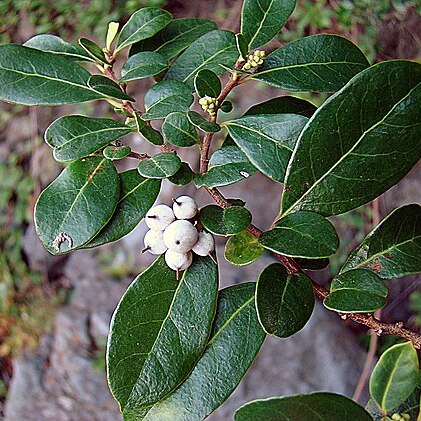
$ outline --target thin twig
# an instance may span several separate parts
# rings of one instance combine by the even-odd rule
[[[354,313],[346,314],[335,312],[344,320],[349,319],[372,330],[376,335],[387,334],[391,334],[399,336],[412,342],[415,348],[421,349],[421,335],[413,331],[404,328],[402,322],[392,323],[383,323],[371,314]],[[202,173],[207,171],[208,163],[208,154],[210,145],[212,138],[212,134],[207,134],[202,145],[200,161],[201,163],[200,170]],[[274,253],[275,256],[284,266],[290,274],[298,273],[302,272],[301,267],[291,258],[280,254]],[[205,188],[219,206],[226,209],[230,204],[224,196],[216,189]],[[218,100],[221,98],[220,105],[232,89],[240,83],[241,79],[232,77],[223,90]],[[314,293],[319,299],[324,300],[330,293],[314,280],[310,278],[312,282]],[[262,231],[257,227],[251,224],[247,229],[248,232],[257,238],[261,235]]]

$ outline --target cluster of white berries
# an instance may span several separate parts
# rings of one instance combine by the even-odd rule
[[[198,231],[191,221],[196,217],[198,210],[197,203],[190,196],[181,196],[173,200],[173,208],[166,205],[159,205],[154,207],[147,212],[145,220],[147,225],[150,229],[146,234],[144,238],[145,251],[158,255],[165,254],[165,260],[168,266],[177,272],[177,278],[180,271],[187,269],[192,264],[192,252],[200,256],[207,256],[211,254],[214,249],[214,240],[212,235],[204,231]]]
[[[252,68],[256,68],[262,64],[265,57],[265,52],[260,50],[257,50],[253,52],[254,53],[248,55],[247,58],[246,63],[243,65],[242,70],[248,71]]]
[[[212,117],[216,115],[216,110],[219,104],[218,100],[207,95],[199,99],[199,103],[202,107],[203,110],[208,112]]]

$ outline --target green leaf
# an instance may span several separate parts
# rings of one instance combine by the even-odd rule
[[[206,229],[216,235],[226,236],[238,234],[246,229],[250,225],[252,218],[251,214],[244,206],[231,206],[225,209],[221,208],[216,205],[210,205],[203,207],[200,211],[200,220]]]
[[[145,159],[140,162],[138,168],[139,173],[144,177],[149,178],[155,178],[159,179],[166,178],[172,176],[177,173],[181,166],[181,162],[180,158],[176,155],[172,153],[161,153],[149,158]]]
[[[120,195],[115,211],[111,219],[95,237],[95,238],[83,247],[88,248],[96,247],[101,245],[119,240],[133,230],[145,216],[147,212],[153,205],[159,193],[161,185],[161,180],[143,178],[136,169],[131,169],[120,173],[121,188]]]
[[[71,61],[92,61],[91,57],[87,55],[85,51],[78,46],[69,43],[63,40],[59,37],[54,35],[46,34],[41,34],[35,36],[31,38],[23,44],[23,46],[47,52],[53,53],[66,58]]]
[[[197,145],[199,140],[198,135],[195,128],[190,121],[185,113],[175,112],[170,114],[166,117],[164,122],[162,128],[163,133],[168,142],[174,145],[182,147],[187,147]]]
[[[260,275],[257,283],[256,296],[256,307],[258,314],[259,320],[263,328],[268,334],[281,338],[285,338],[290,336],[302,329],[310,318],[312,314],[315,302],[312,284],[309,278],[303,274],[297,274],[289,275],[284,267],[277,262],[266,267]]]
[[[120,189],[119,177],[112,163],[103,157],[89,157],[74,162],[67,167],[62,172],[40,195],[35,207],[35,225],[38,236],[46,249],[52,254],[61,254],[79,248],[91,240],[111,218],[117,205]]]
[[[244,0],[241,18],[241,32],[247,42],[248,50],[254,49],[268,42],[280,31],[295,8],[296,0]]]
[[[224,146],[219,149],[211,156],[207,172],[202,174],[196,174],[195,179],[195,185],[199,188],[205,186],[212,188],[227,185],[246,179],[257,171],[240,149],[236,146]]]
[[[229,238],[226,244],[225,251],[225,256],[226,260],[235,265],[241,266],[249,264],[253,262],[259,258],[264,251],[263,247],[259,244],[258,240],[251,234],[246,231],[240,233]]]
[[[416,421],[420,411],[421,384],[421,375],[418,383],[414,390],[405,401],[398,406],[387,412],[390,419],[394,413],[404,414],[408,414],[410,416],[410,420]],[[370,414],[373,417],[374,421],[384,421],[384,417],[383,412],[378,406],[373,399],[370,399],[366,405],[366,409]]]
[[[225,101],[221,104],[220,109],[221,111],[225,113],[228,113],[232,111],[233,110],[233,106],[232,102],[228,101]]]
[[[258,322],[254,305],[254,283],[244,283],[226,288],[219,293],[217,312],[210,341],[208,343],[203,354],[190,375],[175,392],[143,414],[145,420],[152,421],[160,421],[167,419],[172,421],[203,420],[224,402],[234,390],[251,365],[263,342],[265,335]]]
[[[287,256],[311,259],[321,259],[335,254],[339,247],[339,239],[334,227],[329,220],[316,213],[304,211],[301,211],[292,213],[277,221],[273,228],[269,231],[263,233],[259,239],[261,245],[270,250]]]
[[[186,18],[182,18],[173,20],[153,37],[135,44],[132,47],[130,53],[133,54],[142,51],[155,51],[161,54],[168,60],[173,58],[186,48],[192,43],[206,33],[212,30],[217,29],[217,25],[213,22],[206,19]]]
[[[330,288],[330,293],[325,299],[323,303],[326,308],[343,313],[364,313],[373,312],[378,309],[382,308],[386,305],[388,292],[387,288],[377,274],[365,269],[354,269],[338,275],[333,279]]]
[[[321,270],[325,268],[329,265],[330,262],[328,258],[318,259],[308,259],[296,258],[298,259],[294,259],[299,265],[302,269],[313,271]]]
[[[164,57],[158,53],[154,52],[140,52],[140,53],[133,55],[123,64],[121,72],[122,76],[119,81],[124,83],[153,76],[161,72],[167,68],[167,63]]]
[[[188,86],[181,82],[174,80],[160,81],[150,89],[148,91],[145,96],[145,103],[146,111],[142,117],[146,120],[150,120],[163,119],[173,112],[186,112],[193,103],[193,96]]]
[[[213,98],[217,98],[221,92],[222,86],[221,80],[219,78],[214,72],[208,69],[201,69],[196,75],[194,79],[194,84],[196,92],[199,97],[209,96]]]
[[[90,56],[95,60],[100,62],[101,63],[109,64],[104,52],[97,44],[90,40],[86,38],[80,38],[78,42],[79,42],[79,44],[86,52]]]
[[[184,82],[193,89],[195,75],[201,70],[205,68],[212,71],[217,74],[222,74],[225,70],[221,65],[231,66],[235,64],[238,54],[235,42],[235,38],[234,34],[228,31],[218,30],[214,30],[202,36],[194,42],[174,61],[164,79],[174,79]]]
[[[419,139],[419,123],[414,123],[421,112],[421,65],[411,61],[395,60],[377,64],[355,76],[345,87],[327,100],[317,111],[302,132],[288,169],[282,203],[283,214],[296,210],[310,210],[326,215],[340,214],[355,208],[377,197],[400,180],[421,157],[421,143]]]
[[[152,127],[145,121],[141,119],[140,115],[137,112],[133,115],[135,116],[135,120],[136,126],[138,133],[142,135],[142,137],[151,143],[155,145],[162,145],[164,144],[164,140],[160,132],[156,130]]]
[[[368,67],[369,63],[362,52],[350,41],[340,36],[328,34],[318,34],[294,41],[268,55],[263,64],[253,76],[254,78],[280,88],[292,91],[334,92],[340,89],[355,75]]]
[[[76,64],[69,61],[55,53],[44,52],[36,49],[17,45],[1,45],[0,50],[0,100],[23,105],[59,105],[71,103],[88,101],[103,98],[104,95],[92,89],[88,84],[90,73]]]
[[[141,9],[134,13],[123,27],[120,34],[117,44],[116,52],[132,44],[145,39],[150,38],[167,25],[171,21],[172,17],[170,13],[161,9],[147,7]]]
[[[418,361],[417,353],[411,342],[405,342],[393,346],[383,353],[376,365],[371,376],[369,386],[371,396],[382,410],[386,412],[395,408],[404,402],[411,394],[417,385],[419,380]]]
[[[246,60],[248,51],[249,51],[247,39],[240,33],[235,35],[236,39],[236,43],[237,49],[239,53],[241,58],[244,60]]]
[[[332,421],[372,421],[372,419],[365,409],[347,397],[332,393],[322,392],[316,392],[316,393],[267,398],[268,399],[257,400],[247,403],[238,409],[235,414],[234,420],[237,421],[285,420]]]
[[[86,117],[78,115],[71,115],[69,116],[64,116],[54,121],[47,129],[45,133],[45,141],[50,147],[54,148],[53,153],[55,159],[60,162],[66,162],[75,160],[91,154],[101,149],[105,146],[127,134],[133,132],[130,128],[119,122],[111,119]]]
[[[306,117],[294,114],[276,114],[272,115],[265,115],[247,116],[226,122],[225,125],[229,134],[234,140],[237,145],[244,153],[254,166],[267,176],[275,181],[283,182],[287,166],[292,154],[293,149],[299,135],[308,120]]]
[[[111,46],[116,37],[118,33],[119,27],[119,23],[117,22],[110,22],[108,25],[106,36],[106,49],[111,52]]]
[[[131,153],[131,148],[128,146],[123,146],[125,145],[121,146],[107,146],[103,151],[103,155],[108,159],[113,161],[114,160],[120,160],[126,157]]]
[[[122,91],[119,85],[107,77],[102,75],[93,75],[88,79],[88,84],[91,88],[107,97],[115,98],[128,101],[135,102],[135,99]]]
[[[173,176],[169,177],[168,176],[168,180],[174,184],[184,186],[190,183],[193,179],[194,174],[190,167],[187,163],[183,162],[182,161],[180,168]]]
[[[182,383],[189,374],[202,353],[210,334],[216,306],[218,281],[217,267],[209,257],[196,257],[193,263],[183,274],[180,281],[176,281],[176,274],[166,264],[164,258],[160,257],[144,272],[133,281],[118,305],[112,319],[107,351],[107,369],[110,388],[126,418],[159,401]]]
[[[418,204],[411,204],[396,209],[385,218],[364,240],[351,254],[340,271],[343,272],[355,268],[366,268],[376,272],[382,279],[393,279],[421,272],[421,206]]]
[[[245,114],[246,115],[273,114],[298,114],[310,118],[314,113],[318,109],[313,104],[305,100],[296,97],[290,96],[282,96],[280,97],[276,97],[262,103],[257,104],[251,107]]]
[[[187,116],[190,122],[201,130],[208,133],[215,133],[221,130],[221,127],[216,123],[207,120],[200,114],[194,111],[187,111]]]

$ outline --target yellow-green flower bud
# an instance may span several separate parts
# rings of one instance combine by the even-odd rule
[[[204,97],[199,99],[199,103],[204,111],[208,112],[211,116],[215,116],[216,114],[216,110],[219,104],[216,98],[213,98],[208,96],[204,96]]]
[[[260,50],[257,50],[247,56],[247,60],[241,69],[247,71],[253,68],[256,68],[262,64],[265,57],[265,52]]]

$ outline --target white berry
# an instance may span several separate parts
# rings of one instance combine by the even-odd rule
[[[152,254],[156,255],[160,255],[166,252],[167,248],[163,240],[163,231],[157,230],[149,230],[146,234],[144,238],[145,251],[149,251]]]
[[[168,249],[180,253],[185,253],[191,250],[196,243],[198,239],[199,235],[196,229],[189,221],[185,220],[176,220],[167,227],[164,232],[163,236],[164,242]]]
[[[203,231],[199,233],[199,237],[197,243],[193,246],[192,251],[196,254],[200,256],[207,256],[214,250],[215,246],[214,238],[213,238],[212,234]]]
[[[188,196],[181,196],[173,200],[174,204],[173,205],[173,211],[176,218],[181,219],[190,219],[194,217],[197,213],[198,208],[196,203],[194,199]]]
[[[183,253],[179,253],[171,250],[167,250],[165,254],[165,260],[168,266],[172,269],[178,272],[186,269],[191,265],[192,261],[192,254],[191,252]]]
[[[165,205],[158,205],[149,210],[146,215],[145,219],[147,226],[151,229],[164,231],[175,219],[173,211],[169,206]]]

